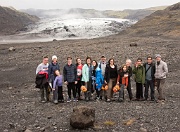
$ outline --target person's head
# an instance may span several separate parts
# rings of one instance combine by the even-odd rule
[[[127,59],[126,62],[126,66],[129,66],[127,67],[131,66],[132,62],[130,59]]]
[[[59,70],[55,70],[55,72],[54,72],[56,76],[59,76],[60,75],[60,71]]]
[[[54,55],[52,57],[52,62],[57,62],[57,57],[58,56]]]
[[[110,60],[109,58],[109,63],[110,65],[114,65],[114,59],[112,57]]]
[[[92,66],[94,67],[95,70],[97,68],[98,64],[96,60],[93,60],[92,62]]]
[[[67,61],[68,65],[71,65],[72,63],[72,57],[67,57]]]
[[[127,71],[127,65],[125,64],[122,65],[122,70],[125,71]]]
[[[105,56],[101,56],[101,61],[102,63],[106,62],[106,57]]]
[[[77,65],[81,65],[82,63],[81,59],[79,58],[77,58],[76,61]]]
[[[91,63],[91,59],[92,58],[88,57],[86,59],[86,64],[90,65]]]
[[[43,64],[45,64],[45,66],[48,62],[48,56],[44,56],[43,59]]]
[[[142,64],[142,59],[140,58],[137,59],[137,64],[140,65]]]
[[[151,64],[153,60],[151,56],[148,56],[147,59],[147,63],[150,64]]]
[[[157,62],[161,61],[161,56],[162,55],[158,54],[156,56],[156,61],[159,61]]]

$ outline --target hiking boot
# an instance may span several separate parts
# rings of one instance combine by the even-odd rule
[[[58,104],[58,100],[54,100],[54,104]]]
[[[124,101],[123,98],[119,98],[118,100],[119,102],[123,102]]]
[[[107,102],[111,102],[111,100],[109,99],[107,99]]]
[[[69,99],[68,97],[67,103],[70,103],[71,101],[70,97]]]
[[[75,98],[74,97],[73,102],[78,102],[77,98]]]

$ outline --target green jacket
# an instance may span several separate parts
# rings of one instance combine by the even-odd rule
[[[133,70],[133,74],[135,74],[135,82],[144,84],[145,82],[145,70],[144,66],[139,66],[136,68],[135,66]]]

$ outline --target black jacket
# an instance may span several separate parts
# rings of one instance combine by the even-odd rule
[[[110,65],[108,64],[107,63],[105,71],[105,75],[104,80],[108,83],[109,83],[110,77]],[[117,65],[115,65],[115,68],[117,72],[116,79],[118,76]]]
[[[65,65],[63,71],[64,78],[64,82],[66,82],[66,81],[70,83],[77,81],[77,70],[76,65],[71,64],[69,67],[69,65]]]
[[[46,75],[44,74],[39,74],[39,72],[36,76],[35,85],[36,83],[36,88],[40,88],[41,89],[46,86],[48,85],[48,80],[47,82]]]
[[[153,63],[149,66],[151,66],[151,74],[153,81],[155,79],[155,75],[154,77],[155,73],[155,64]],[[148,69],[146,69],[146,64],[148,63],[144,63],[143,65],[145,69],[145,77],[147,72]],[[150,70],[150,69],[149,68],[149,70]]]

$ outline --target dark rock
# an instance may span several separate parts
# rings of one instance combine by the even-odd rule
[[[129,47],[137,47],[137,43],[133,43],[129,45],[131,46]]]
[[[70,124],[73,128],[80,129],[88,128],[94,125],[95,119],[95,109],[90,107],[84,106],[78,106],[80,107],[75,107],[73,110],[73,112],[70,118]]]
[[[53,41],[58,41],[55,39],[53,39]]]

